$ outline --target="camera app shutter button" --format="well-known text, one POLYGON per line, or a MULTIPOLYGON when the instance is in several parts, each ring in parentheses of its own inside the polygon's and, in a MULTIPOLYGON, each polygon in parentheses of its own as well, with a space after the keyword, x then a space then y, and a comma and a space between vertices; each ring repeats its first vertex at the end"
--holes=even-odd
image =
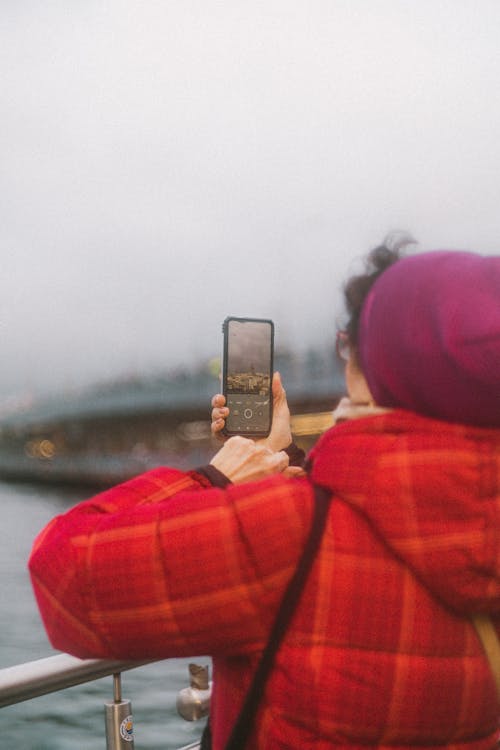
POLYGON ((247 419, 251 419, 253 415, 252 409, 248 408, 246 408, 243 413, 245 418, 247 419))

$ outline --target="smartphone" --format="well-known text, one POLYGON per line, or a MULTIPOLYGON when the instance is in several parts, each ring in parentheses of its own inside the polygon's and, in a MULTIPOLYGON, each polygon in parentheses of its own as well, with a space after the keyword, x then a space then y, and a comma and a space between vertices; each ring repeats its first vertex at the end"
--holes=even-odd
POLYGON ((223 431, 225 435, 243 435, 251 437, 265 437, 270 433, 272 418, 272 386, 274 343, 274 324, 270 319, 240 318, 230 316, 223 322, 224 343, 222 377, 222 388, 229 411, 223 431))

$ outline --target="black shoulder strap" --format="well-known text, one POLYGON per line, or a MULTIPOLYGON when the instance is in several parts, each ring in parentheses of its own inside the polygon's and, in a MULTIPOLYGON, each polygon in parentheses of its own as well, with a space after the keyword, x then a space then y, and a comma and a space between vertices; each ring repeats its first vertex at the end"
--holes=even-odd
POLYGON ((315 484, 315 500, 311 527, 309 535, 293 576, 287 587, 273 625, 270 636, 262 655, 239 715, 226 746, 225 750, 242 750, 253 728, 253 723, 264 688, 273 665, 275 656, 298 603, 321 540, 325 526, 331 499, 331 492, 315 484))

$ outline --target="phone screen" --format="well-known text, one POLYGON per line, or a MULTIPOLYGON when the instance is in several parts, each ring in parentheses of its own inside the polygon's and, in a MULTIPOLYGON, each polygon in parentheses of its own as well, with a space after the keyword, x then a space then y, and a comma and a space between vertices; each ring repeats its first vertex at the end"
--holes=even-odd
POLYGON ((228 317, 224 323, 223 391, 226 398, 226 404, 229 408, 229 415, 226 421, 225 434, 239 434, 251 436, 266 436, 270 431, 272 416, 272 392, 271 385, 273 370, 274 325, 270 320, 228 317))

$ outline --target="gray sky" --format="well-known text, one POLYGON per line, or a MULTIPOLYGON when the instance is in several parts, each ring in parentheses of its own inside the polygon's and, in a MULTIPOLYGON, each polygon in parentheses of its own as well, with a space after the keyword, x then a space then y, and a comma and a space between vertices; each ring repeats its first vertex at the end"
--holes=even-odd
POLYGON ((411 230, 423 249, 450 247, 500 252, 500 3, 496 0, 108 0, 3 0, 0 7, 0 205, 1 227, 0 320, 0 395, 73 387, 127 373, 145 374, 219 354, 222 345, 221 324, 227 314, 275 318, 277 344, 302 347, 332 337, 340 286, 356 260, 394 228, 411 230))

